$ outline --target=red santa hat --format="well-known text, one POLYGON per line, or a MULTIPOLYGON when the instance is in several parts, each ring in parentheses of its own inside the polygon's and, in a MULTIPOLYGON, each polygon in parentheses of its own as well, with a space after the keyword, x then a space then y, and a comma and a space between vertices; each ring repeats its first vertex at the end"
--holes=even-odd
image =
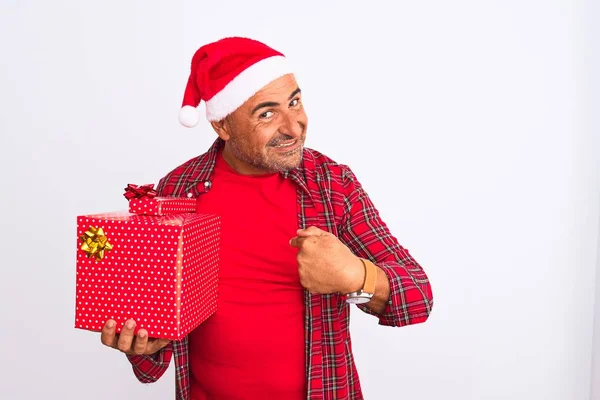
POLYGON ((180 123, 187 127, 194 127, 200 119, 197 107, 202 100, 206 102, 206 116, 209 121, 218 121, 230 114, 262 88, 278 78, 291 72, 286 58, 283 54, 256 40, 238 37, 223 39, 203 46, 197 50, 192 59, 191 66, 191 71, 187 84, 179 117, 180 123))

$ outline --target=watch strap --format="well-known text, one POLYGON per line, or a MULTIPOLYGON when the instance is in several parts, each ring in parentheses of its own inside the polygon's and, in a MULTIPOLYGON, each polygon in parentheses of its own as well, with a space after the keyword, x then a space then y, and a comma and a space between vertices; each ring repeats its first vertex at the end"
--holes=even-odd
POLYGON ((377 266, 373 263, 367 260, 360 258, 365 268, 365 279, 362 291, 363 292, 371 294, 374 294, 375 292, 377 280, 377 266))

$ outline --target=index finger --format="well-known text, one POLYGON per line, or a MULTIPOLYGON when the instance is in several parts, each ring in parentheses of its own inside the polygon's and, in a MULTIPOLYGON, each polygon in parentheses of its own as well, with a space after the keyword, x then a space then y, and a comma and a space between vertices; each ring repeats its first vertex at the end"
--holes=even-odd
POLYGON ((297 232, 298 236, 304 237, 313 236, 321 236, 326 234, 329 232, 324 231, 319 228, 315 226, 311 226, 305 229, 298 229, 297 232))

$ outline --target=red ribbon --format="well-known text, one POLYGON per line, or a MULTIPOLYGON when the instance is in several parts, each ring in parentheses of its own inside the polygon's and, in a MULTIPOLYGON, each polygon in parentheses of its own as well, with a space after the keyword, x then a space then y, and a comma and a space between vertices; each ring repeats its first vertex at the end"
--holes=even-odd
POLYGON ((129 184, 125 189, 124 197, 128 200, 135 199, 140 199, 145 197, 148 198, 153 198, 157 196, 157 192, 154 189, 154 184, 139 185, 129 184))

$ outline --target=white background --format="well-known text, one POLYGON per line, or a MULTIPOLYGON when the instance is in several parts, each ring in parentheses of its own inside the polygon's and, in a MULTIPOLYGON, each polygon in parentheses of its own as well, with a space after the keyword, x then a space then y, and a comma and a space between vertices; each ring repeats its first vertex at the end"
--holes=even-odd
POLYGON ((137 383, 123 355, 100 345, 98 334, 74 329, 76 215, 126 208, 121 189, 128 183, 155 182, 173 167, 205 151, 215 138, 206 122, 191 130, 178 126, 177 116, 193 52, 205 43, 230 35, 252 36, 286 53, 296 66, 310 123, 308 145, 353 168, 393 232, 421 263, 431 278, 436 305, 428 323, 397 329, 377 326, 375 319, 354 311, 352 331, 357 361, 366 399, 589 400, 593 381, 596 399, 600 398, 600 357, 592 364, 595 289, 600 192, 597 96, 598 49, 592 30, 600 15, 588 0, 323 1, 284 2, 280 1, 2 1, 0 11, 0 164, 2 172, 0 286, 0 399, 164 399, 173 397, 173 370, 152 386, 137 383))

